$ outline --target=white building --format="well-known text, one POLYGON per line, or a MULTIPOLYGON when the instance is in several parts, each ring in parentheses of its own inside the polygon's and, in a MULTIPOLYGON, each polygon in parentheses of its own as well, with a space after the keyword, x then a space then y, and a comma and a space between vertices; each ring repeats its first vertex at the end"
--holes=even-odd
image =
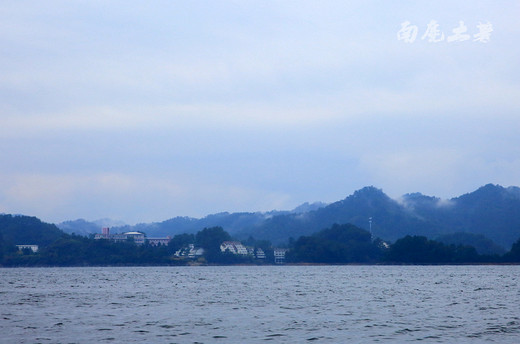
POLYGON ((141 245, 145 243, 146 238, 144 233, 138 232, 130 232, 122 233, 110 234, 109 228, 103 228, 101 234, 97 233, 94 237, 95 240, 105 239, 110 240, 114 242, 124 242, 129 240, 133 240, 136 244, 141 245))
POLYGON ((146 239, 150 245, 154 246, 165 245, 169 245, 167 244, 171 241, 171 237, 169 236, 168 236, 164 238, 148 238, 146 239))
POLYGON ((189 258, 197 258, 203 256, 204 253, 204 249, 199 247, 194 247, 194 245, 190 245, 190 249, 188 255, 189 258))
POLYGON ((144 233, 138 232, 127 232, 122 234, 125 235, 126 235, 127 238, 132 239, 137 244, 144 244, 145 242, 145 237, 144 233))
POLYGON ((17 250, 29 249, 34 253, 38 252, 39 247, 37 246, 39 245, 17 245, 15 246, 19 249, 17 250))
POLYGON ((265 259, 266 257, 265 253, 262 248, 257 248, 256 251, 255 257, 258 259, 265 259))
POLYGON ((194 244, 189 244, 187 247, 183 247, 173 254, 178 257, 185 257, 195 259, 200 257, 204 255, 204 250, 203 248, 195 247, 194 244))
POLYGON ((275 264, 281 264, 285 263, 285 255, 287 251, 287 249, 281 248, 275 248, 274 251, 274 256, 275 264))
POLYGON ((221 252, 225 252, 228 251, 234 254, 243 255, 247 255, 248 253, 247 249, 240 242, 234 241, 224 241, 220 246, 221 252))

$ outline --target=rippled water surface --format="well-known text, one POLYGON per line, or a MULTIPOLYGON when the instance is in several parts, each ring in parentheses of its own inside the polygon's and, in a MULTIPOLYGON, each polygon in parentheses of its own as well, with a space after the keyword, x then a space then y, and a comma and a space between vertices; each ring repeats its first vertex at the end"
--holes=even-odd
POLYGON ((317 342, 330 343, 403 342, 412 341, 454 343, 477 343, 481 342, 520 343, 520 266, 234 266, 230 267, 47 268, 0 269, 0 343, 89 343, 102 342, 125 343, 139 342, 158 343, 290 343, 317 342))

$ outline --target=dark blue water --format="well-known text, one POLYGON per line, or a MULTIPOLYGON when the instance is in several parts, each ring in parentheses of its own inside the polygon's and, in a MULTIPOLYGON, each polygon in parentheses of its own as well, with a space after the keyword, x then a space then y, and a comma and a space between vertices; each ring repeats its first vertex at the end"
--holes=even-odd
POLYGON ((478 343, 483 342, 520 343, 520 266, 285 266, 251 267, 234 267, 47 268, 0 269, 0 343, 128 343, 137 342, 160 343, 305 343, 358 343, 419 341, 429 343, 478 343))

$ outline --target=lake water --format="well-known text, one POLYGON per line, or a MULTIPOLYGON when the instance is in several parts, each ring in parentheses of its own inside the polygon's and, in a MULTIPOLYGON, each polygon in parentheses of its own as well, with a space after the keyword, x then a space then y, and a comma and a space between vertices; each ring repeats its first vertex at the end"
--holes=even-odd
POLYGON ((0 343, 132 343, 136 342, 159 343, 359 343, 422 341, 428 343, 478 343, 483 342, 520 343, 520 266, 223 266, 217 267, 31 268, 0 269, 0 343))

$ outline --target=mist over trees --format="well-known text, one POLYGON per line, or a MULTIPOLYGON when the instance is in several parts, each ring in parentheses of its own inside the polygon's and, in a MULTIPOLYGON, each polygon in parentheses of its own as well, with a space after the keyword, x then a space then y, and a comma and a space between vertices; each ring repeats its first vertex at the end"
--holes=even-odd
MULTIPOLYGON (((389 242, 393 242, 407 235, 422 236, 448 244, 475 246, 479 254, 504 254, 520 236, 520 188, 488 184, 471 193, 447 200, 418 193, 406 194, 397 200, 389 197, 381 190, 371 186, 360 189, 344 199, 327 205, 322 203, 301 206, 289 211, 222 213, 210 215, 200 219, 185 217, 177 217, 160 222, 112 228, 115 232, 137 231, 144 232, 151 236, 163 236, 187 233, 194 234, 203 228, 222 227, 233 237, 243 241, 251 237, 272 242, 275 245, 283 245, 292 237, 309 236, 336 223, 343 224, 350 223, 364 229, 369 227, 368 219, 372 218, 372 231, 373 235, 389 242)), ((78 220, 63 223, 58 226, 69 233, 80 234, 89 231, 99 232, 95 224, 78 220)))
MULTIPOLYGON (((505 188, 499 185, 488 184, 473 192, 449 200, 445 200, 417 193, 404 195, 400 200, 391 199, 381 190, 371 186, 361 189, 344 199, 313 211, 301 214, 282 214, 271 217, 258 226, 244 230, 243 236, 253 235, 277 243, 286 241, 291 237, 308 236, 336 223, 350 223, 368 230, 368 219, 372 218, 372 231, 375 236, 387 241, 395 241, 407 235, 424 236, 430 239, 434 239, 455 233, 465 233, 483 236, 492 240, 495 246, 482 243, 481 249, 485 252, 489 249, 496 253, 504 252, 508 248, 520 237, 520 188, 516 187, 505 188)), ((457 239, 463 239, 463 244, 476 244, 476 238, 468 235, 457 239)))
POLYGON ((475 248, 479 254, 490 255, 496 255, 494 254, 503 255, 506 251, 503 247, 498 245, 490 239, 481 234, 476 234, 464 232, 459 232, 457 233, 447 234, 436 237, 435 240, 443 243, 447 245, 460 245, 471 246, 475 248))

